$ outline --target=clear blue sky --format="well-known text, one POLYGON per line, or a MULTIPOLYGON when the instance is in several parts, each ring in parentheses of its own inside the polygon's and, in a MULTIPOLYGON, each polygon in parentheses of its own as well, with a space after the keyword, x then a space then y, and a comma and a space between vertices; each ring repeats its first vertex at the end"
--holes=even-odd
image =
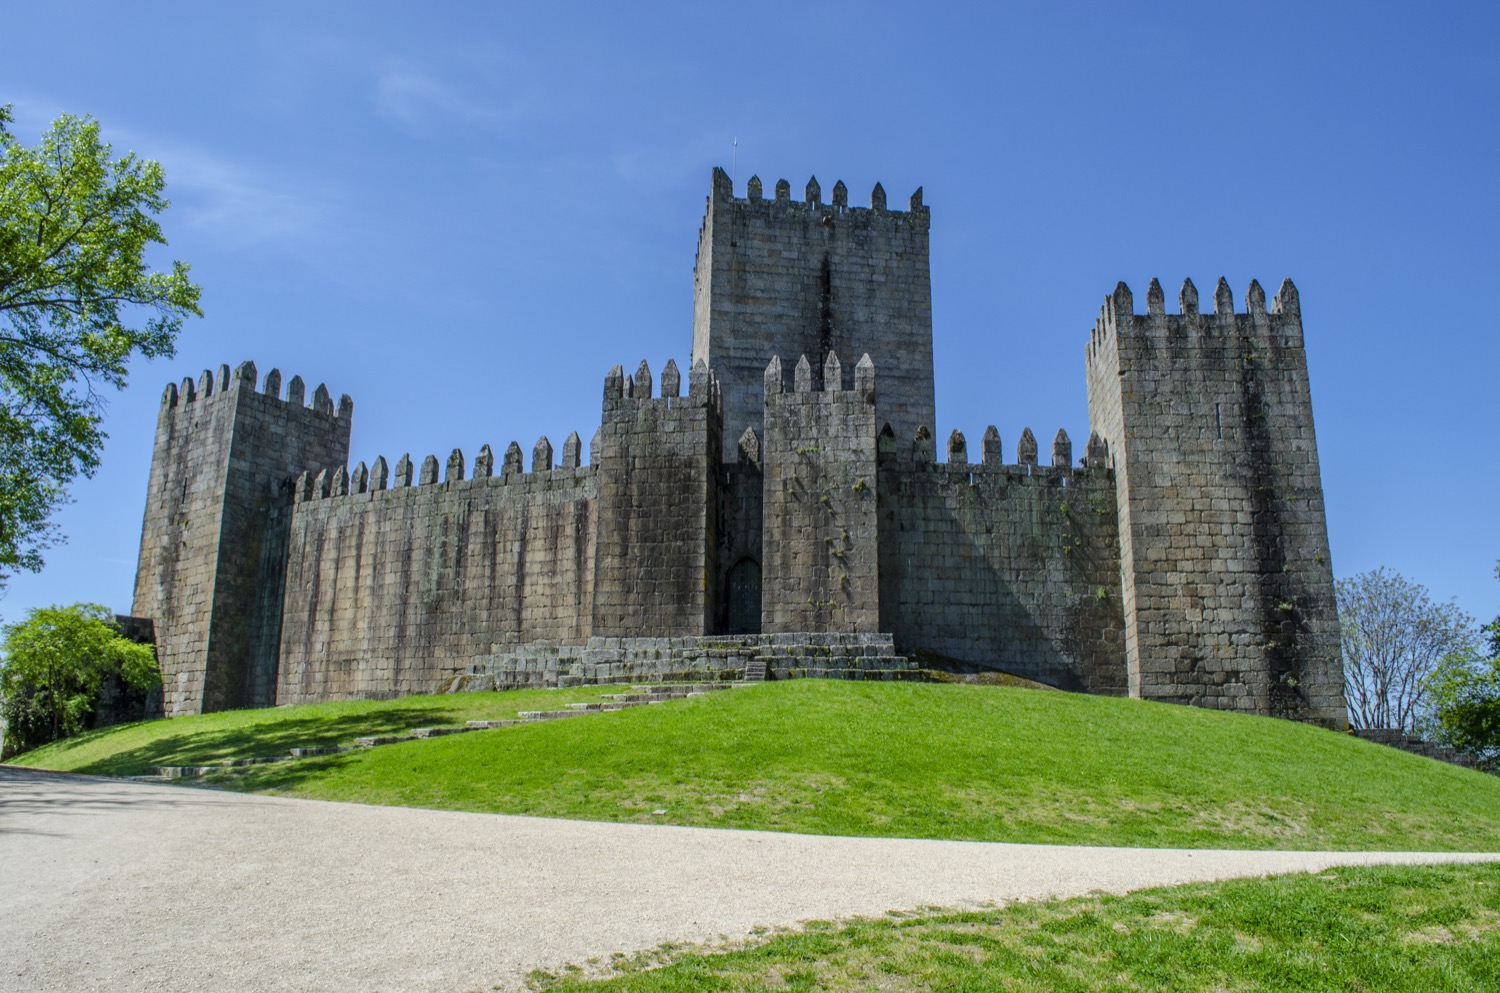
POLYGON ((68 537, 40 575, 14 578, 0 614, 13 621, 29 606, 89 599, 128 611, 157 405, 165 382, 247 358, 354 396, 353 459, 447 452, 592 433, 608 366, 688 356, 695 238, 712 165, 731 166, 731 140, 738 138, 738 179, 846 181, 857 200, 879 179, 897 204, 921 184, 931 207, 938 435, 999 425, 1009 455, 1023 427, 1087 438, 1083 348, 1100 300, 1122 278, 1142 297, 1152 275, 1174 292, 1187 275, 1206 293, 1225 274, 1240 306, 1250 278, 1273 290, 1289 274, 1300 287, 1335 571, 1342 576, 1386 564, 1486 620, 1500 608, 1500 444, 1496 392, 1500 363, 1500 59, 1500 4, 1069 4, 921 5, 344 3, 143 4, 5 3, 0 90, 28 144, 61 111, 95 115, 116 147, 162 161, 174 204, 163 218, 171 257, 191 261, 207 315, 184 330, 177 359, 133 366, 130 389, 110 401, 104 465, 58 519, 68 537))

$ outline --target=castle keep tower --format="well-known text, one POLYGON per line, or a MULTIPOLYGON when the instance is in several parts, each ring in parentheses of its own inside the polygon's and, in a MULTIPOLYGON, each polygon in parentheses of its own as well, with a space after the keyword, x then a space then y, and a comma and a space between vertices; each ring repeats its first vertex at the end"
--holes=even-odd
POLYGON ((258 392, 256 366, 246 361, 231 374, 227 365, 164 391, 156 433, 132 609, 135 615, 154 619, 167 715, 273 705, 286 554, 286 529, 292 496, 287 483, 298 472, 347 462, 353 403, 346 394, 335 409, 325 386, 318 386, 310 406, 304 406, 305 385, 294 375, 282 400, 280 372, 268 372, 263 392, 258 392))
POLYGON ((686 377, 669 361, 656 382, 647 363, 605 376, 600 427, 588 448, 571 432, 557 455, 546 436, 532 446, 529 472, 520 443, 478 450, 470 474, 463 453, 348 465, 352 402, 318 387, 308 407, 302 380, 269 373, 261 390, 252 363, 168 388, 161 403, 132 612, 154 622, 168 714, 458 689, 709 678, 911 678, 917 670, 1009 674, 1058 688, 1221 708, 1340 726, 1344 718, 1339 637, 1297 290, 1287 281, 1271 303, 1253 282, 1242 314, 1221 280, 1207 315, 1189 281, 1172 316, 1154 279, 1141 315, 1123 283, 1106 300, 1085 352, 1091 434, 1078 460, 1067 432, 1012 425, 1013 449, 992 423, 973 436, 935 433, 927 209, 918 189, 905 212, 890 210, 877 184, 866 207, 851 207, 841 182, 826 205, 815 179, 797 203, 782 180, 768 200, 756 178, 737 199, 728 175, 715 168, 697 250, 692 360, 686 377))
POLYGON ((759 178, 750 179, 745 199, 735 198, 729 176, 716 167, 700 236, 694 275, 693 362, 705 361, 719 379, 724 397, 724 433, 735 439, 749 426, 762 436, 763 374, 773 355, 789 363, 807 354, 820 388, 824 361, 830 353, 852 358, 868 353, 882 376, 876 415, 903 439, 911 439, 919 426, 935 427, 928 213, 918 189, 905 212, 887 209, 885 191, 876 184, 867 207, 851 207, 842 181, 833 188, 831 202, 824 204, 816 178, 808 181, 803 202, 792 201, 788 182, 780 180, 771 199, 764 198, 759 178))
POLYGON ((1269 308, 1261 286, 1250 283, 1245 313, 1235 313, 1230 288, 1220 279, 1209 314, 1200 313, 1197 289, 1187 280, 1180 294, 1180 314, 1166 315, 1161 286, 1151 281, 1145 314, 1134 314, 1132 294, 1122 282, 1106 300, 1085 352, 1091 428, 1107 442, 1115 471, 1128 682, 1132 696, 1281 716, 1341 726, 1345 718, 1338 625, 1297 290, 1287 279, 1269 308))

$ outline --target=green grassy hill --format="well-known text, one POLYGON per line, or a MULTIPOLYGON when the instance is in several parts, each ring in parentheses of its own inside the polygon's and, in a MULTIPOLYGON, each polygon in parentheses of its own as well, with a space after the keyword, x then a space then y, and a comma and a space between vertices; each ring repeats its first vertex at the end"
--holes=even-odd
POLYGON ((1148 990, 1163 993, 1215 991, 1404 991, 1408 993, 1494 993, 1500 952, 1500 863, 1466 865, 1340 868, 1324 872, 1153 889, 1123 895, 1037 901, 969 913, 904 913, 840 923, 817 922, 728 950, 674 946, 611 960, 602 979, 587 978, 599 968, 572 967, 531 976, 537 989, 562 993, 735 993, 955 990, 995 993, 1089 993, 1148 990))
MULTIPOLYGON (((209 781, 225 788, 359 802, 590 819, 856 835, 1110 845, 1300 849, 1500 850, 1500 780, 1301 724, 1147 702, 986 686, 800 680, 754 686, 646 708, 401 744, 220 774, 209 781)), ((451 723, 587 699, 604 689, 419 697, 379 703, 342 703, 174 719, 114 729, 21 755, 18 764, 112 774, 140 773, 153 764, 186 764, 239 755, 266 755, 293 745, 334 743, 415 724, 451 723)))

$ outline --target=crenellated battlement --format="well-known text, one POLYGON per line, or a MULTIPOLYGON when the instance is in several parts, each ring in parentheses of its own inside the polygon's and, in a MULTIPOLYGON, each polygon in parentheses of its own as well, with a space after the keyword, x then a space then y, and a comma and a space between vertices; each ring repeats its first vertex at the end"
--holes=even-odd
POLYGON ((239 364, 232 372, 227 364, 222 364, 216 372, 204 370, 196 382, 190 377, 183 379, 180 387, 175 383, 169 383, 163 393, 161 403, 163 414, 180 406, 221 399, 234 395, 253 394, 335 418, 346 420, 352 416, 353 402, 349 394, 342 394, 336 407, 325 384, 319 384, 313 392, 311 403, 306 402, 306 387, 302 378, 294 374, 288 384, 285 396, 281 395, 282 378, 279 370, 274 368, 267 373, 263 385, 259 383, 255 362, 247 360, 239 364))
POLYGON ((653 376, 647 360, 642 359, 633 375, 626 376, 621 365, 614 365, 605 376, 603 395, 607 412, 613 405, 627 400, 636 404, 652 403, 664 409, 680 407, 687 403, 692 406, 708 406, 717 410, 721 403, 721 391, 716 378, 701 360, 690 370, 688 393, 683 397, 681 389, 682 378, 674 359, 668 359, 662 373, 659 394, 653 395, 653 376))
POLYGON ((425 455, 418 469, 409 452, 401 456, 392 475, 386 457, 378 455, 369 466, 362 460, 351 470, 343 466, 304 471, 290 481, 289 490, 298 504, 337 497, 361 497, 405 489, 440 488, 477 484, 518 486, 550 481, 562 485, 592 474, 594 467, 581 465, 581 440, 576 431, 569 433, 562 446, 560 460, 554 460, 554 448, 546 435, 540 437, 534 446, 529 471, 523 465, 523 451, 518 441, 511 441, 507 447, 500 472, 496 475, 493 451, 488 444, 483 445, 475 457, 472 476, 466 477, 466 462, 463 450, 456 448, 449 453, 439 480, 440 464, 436 455, 425 455))
POLYGON ((1246 310, 1235 312, 1232 290, 1221 276, 1213 293, 1211 310, 1203 312, 1198 289, 1190 278, 1184 280, 1178 295, 1178 314, 1167 314, 1162 284, 1154 277, 1148 286, 1145 313, 1136 314, 1131 289, 1123 282, 1118 283, 1113 293, 1104 298, 1087 346, 1086 359, 1091 364, 1099 358, 1101 351, 1122 333, 1197 340, 1210 340, 1230 333, 1294 339, 1299 345, 1302 340, 1300 301, 1297 289, 1289 277, 1283 280, 1275 297, 1269 301, 1259 282, 1253 279, 1246 290, 1246 310))
POLYGON ((764 371, 763 396, 768 404, 773 397, 805 395, 810 398, 815 396, 841 394, 840 399, 874 404, 876 398, 874 362, 866 352, 854 367, 852 384, 848 383, 836 352, 829 350, 815 376, 813 365, 806 354, 801 355, 793 371, 792 390, 787 390, 781 358, 778 354, 772 356, 764 371))
POLYGON ((1095 433, 1091 435, 1085 455, 1075 467, 1072 456, 1073 444, 1066 431, 1060 428, 1053 437, 1050 464, 1041 464, 1035 435, 1029 427, 1023 429, 1016 447, 1016 461, 1005 463, 1000 433, 994 425, 989 425, 983 433, 979 449, 979 461, 971 461, 966 435, 959 429, 952 430, 947 441, 945 461, 938 460, 935 440, 926 426, 919 428, 905 457, 898 457, 897 437, 887 424, 879 435, 878 448, 883 466, 901 469, 909 467, 934 471, 978 474, 999 472, 1019 476, 1065 479, 1074 474, 1108 471, 1108 445, 1095 433))
POLYGON ((731 178, 721 167, 715 167, 711 176, 710 207, 736 204, 768 211, 796 212, 803 215, 859 217, 865 215, 899 218, 927 223, 930 212, 924 201, 923 187, 919 187, 910 195, 906 211, 889 209, 886 192, 881 183, 876 182, 870 192, 868 206, 850 206, 847 187, 841 179, 837 181, 831 191, 830 201, 825 203, 822 198, 821 185, 815 176, 810 177, 804 188, 804 198, 799 201, 791 198, 791 184, 784 178, 775 183, 771 199, 764 196, 762 180, 755 174, 746 182, 744 197, 736 197, 731 178))

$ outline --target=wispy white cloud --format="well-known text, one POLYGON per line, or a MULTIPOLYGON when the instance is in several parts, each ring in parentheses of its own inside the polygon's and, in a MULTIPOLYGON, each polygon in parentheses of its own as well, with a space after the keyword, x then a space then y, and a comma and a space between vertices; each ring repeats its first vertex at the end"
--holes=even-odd
POLYGON ((7 92, 7 96, 0 98, 0 104, 9 103, 15 120, 10 127, 11 132, 22 144, 29 145, 50 126, 51 122, 69 110, 48 99, 15 95, 13 89, 0 85, 0 92, 7 92))
POLYGON ((269 243, 300 244, 326 230, 333 223, 334 207, 329 198, 260 173, 250 166, 233 162, 208 150, 190 145, 153 142, 151 156, 162 161, 177 223, 208 233, 231 248, 269 243))
MULTIPOLYGON (((238 162, 199 144, 151 134, 115 120, 103 121, 102 135, 117 156, 129 150, 161 163, 167 180, 167 193, 172 202, 170 228, 190 228, 204 233, 226 247, 238 248, 268 244, 299 246, 332 227, 336 210, 334 197, 291 182, 249 164, 238 162)), ((46 96, 30 95, 11 97, 15 119, 12 130, 23 144, 30 144, 66 109, 46 96)))
POLYGON ((503 129, 525 118, 534 110, 535 95, 521 87, 508 87, 503 81, 491 78, 468 82, 450 78, 406 61, 394 61, 386 64, 376 77, 373 98, 377 113, 410 131, 420 133, 446 128, 455 123, 492 130, 503 129))

